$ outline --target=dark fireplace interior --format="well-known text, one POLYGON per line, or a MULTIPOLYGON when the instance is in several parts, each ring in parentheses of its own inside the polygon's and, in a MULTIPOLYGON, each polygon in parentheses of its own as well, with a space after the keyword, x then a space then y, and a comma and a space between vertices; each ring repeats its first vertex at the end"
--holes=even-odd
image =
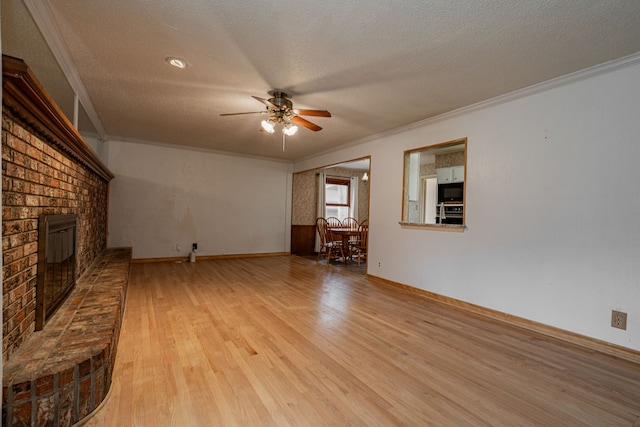
POLYGON ((38 257, 38 272, 36 292, 36 330, 42 330, 46 322, 63 302, 75 285, 77 242, 76 234, 78 215, 42 215, 39 222, 38 257))

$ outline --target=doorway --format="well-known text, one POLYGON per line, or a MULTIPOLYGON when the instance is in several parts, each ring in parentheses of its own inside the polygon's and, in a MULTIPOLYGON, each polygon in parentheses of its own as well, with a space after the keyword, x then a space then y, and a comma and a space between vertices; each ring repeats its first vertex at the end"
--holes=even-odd
POLYGON ((357 218, 359 222, 369 218, 369 191, 371 168, 369 156, 361 158, 310 170, 293 173, 292 192, 292 207, 291 254, 302 256, 311 256, 316 254, 316 232, 315 225, 316 219, 319 215, 318 204, 319 180, 322 172, 325 176, 347 178, 356 178, 357 186, 357 218))

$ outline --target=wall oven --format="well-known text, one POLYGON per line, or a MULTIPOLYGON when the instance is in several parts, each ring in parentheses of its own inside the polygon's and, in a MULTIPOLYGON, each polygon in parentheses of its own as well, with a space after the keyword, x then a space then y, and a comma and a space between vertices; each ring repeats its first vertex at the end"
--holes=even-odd
POLYGON ((464 182, 459 182, 455 183, 438 184, 438 202, 436 216, 436 223, 441 224, 454 224, 463 225, 464 208, 464 182))
POLYGON ((457 224, 462 225, 463 223, 464 205, 461 203, 450 203, 439 203, 437 207, 436 223, 441 224, 457 224))

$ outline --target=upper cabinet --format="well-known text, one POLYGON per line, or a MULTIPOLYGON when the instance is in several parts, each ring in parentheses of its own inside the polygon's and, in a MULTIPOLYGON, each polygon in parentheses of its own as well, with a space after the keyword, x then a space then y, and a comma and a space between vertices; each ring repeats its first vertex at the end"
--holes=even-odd
POLYGON ((459 166, 447 167, 437 169, 437 180, 438 184, 452 183, 459 182, 464 182, 464 164, 459 166))

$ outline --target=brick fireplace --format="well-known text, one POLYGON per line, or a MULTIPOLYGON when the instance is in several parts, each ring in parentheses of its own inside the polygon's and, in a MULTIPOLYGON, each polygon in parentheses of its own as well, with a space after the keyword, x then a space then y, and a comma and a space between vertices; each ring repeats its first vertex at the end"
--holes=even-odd
POLYGON ((38 226, 41 215, 73 215, 77 217, 77 249, 74 275, 78 277, 83 274, 100 253, 106 249, 107 233, 108 185, 113 176, 97 157, 55 104, 23 61, 3 55, 2 152, 2 199, 3 303, 2 356, 5 362, 36 329, 36 294, 38 267, 38 226))
POLYGON ((3 303, 2 347, 3 373, 3 425, 70 425, 80 420, 96 408, 108 392, 126 291, 130 252, 107 250, 108 183, 113 177, 50 97, 23 61, 2 55, 2 203, 3 303), (52 279, 56 297, 44 287, 45 279, 52 279), (100 330, 90 330, 87 325, 96 325, 100 330), (63 302, 66 293, 73 297, 63 302), (78 279, 82 279, 79 287, 74 285, 78 279), (45 325, 47 317, 52 317, 50 323, 45 325))

